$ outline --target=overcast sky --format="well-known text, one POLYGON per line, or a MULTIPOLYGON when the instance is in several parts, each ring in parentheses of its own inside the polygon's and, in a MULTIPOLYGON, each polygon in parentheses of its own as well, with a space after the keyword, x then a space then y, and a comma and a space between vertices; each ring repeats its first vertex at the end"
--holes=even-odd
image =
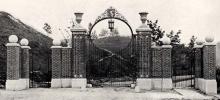
MULTIPOLYGON (((188 42, 191 36, 194 35, 202 39, 208 35, 214 35, 216 41, 220 41, 220 5, 220 0, 0 0, 0 11, 4 11, 8 12, 25 23, 31 26, 40 31, 42 31, 43 23, 47 22, 53 27, 54 31, 55 37, 59 38, 61 37, 58 31, 55 31, 59 28, 64 28, 70 26, 70 22, 73 17, 74 19, 74 12, 79 11, 84 12, 83 18, 82 25, 87 28, 89 22, 94 22, 95 19, 109 7, 112 6, 118 10, 121 14, 125 16, 129 23, 132 27, 134 31, 139 26, 141 22, 140 22, 138 13, 141 11, 145 11, 149 12, 148 18, 151 20, 159 19, 159 24, 168 34, 171 30, 178 31, 180 28, 182 31, 181 39, 182 37, 182 42, 188 42)), ((117 24, 116 27, 125 33, 131 34, 127 30, 123 25, 117 24)), ((98 27, 94 30, 100 30, 98 27)))

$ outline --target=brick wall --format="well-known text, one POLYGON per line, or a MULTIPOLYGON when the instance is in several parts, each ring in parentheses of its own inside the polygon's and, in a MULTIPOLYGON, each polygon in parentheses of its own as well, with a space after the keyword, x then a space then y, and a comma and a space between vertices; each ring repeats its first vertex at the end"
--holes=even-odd
POLYGON ((53 79, 60 78, 61 78, 61 49, 62 51, 61 47, 57 48, 52 48, 52 77, 53 79))
POLYGON ((168 47, 167 49, 167 47, 163 47, 162 52, 162 66, 163 70, 162 68, 163 72, 162 75, 163 73, 163 78, 171 78, 172 74, 171 71, 172 73, 171 64, 171 52, 172 48, 168 47))
POLYGON ((155 78, 162 78, 162 48, 160 47, 153 47, 152 50, 152 76, 150 77, 155 78))
POLYGON ((71 78, 71 48, 62 48, 62 69, 61 67, 62 71, 61 69, 62 73, 61 71, 62 75, 61 78, 71 78))

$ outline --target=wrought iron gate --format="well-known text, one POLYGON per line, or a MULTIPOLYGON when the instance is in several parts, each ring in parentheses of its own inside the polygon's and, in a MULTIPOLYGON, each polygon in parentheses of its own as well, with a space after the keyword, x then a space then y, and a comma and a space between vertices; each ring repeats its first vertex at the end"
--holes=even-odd
MULTIPOLYGON (((138 57, 136 46, 136 37, 133 33, 133 31, 131 27, 128 23, 127 19, 113 7, 111 7, 107 9, 99 16, 97 18, 93 24, 89 25, 89 33, 87 41, 87 69, 86 74, 88 81, 88 83, 90 83, 94 86, 130 86, 130 84, 135 82, 137 74, 138 74, 137 65, 138 61, 137 60, 137 55, 138 57), (106 19, 110 20, 108 21, 110 32, 110 36, 113 32, 114 28, 114 21, 112 20, 117 20, 121 21, 125 24, 126 24, 130 31, 132 35, 129 39, 129 41, 125 43, 120 43, 124 46, 123 47, 119 47, 122 45, 115 43, 116 44, 107 43, 103 46, 105 47, 100 47, 100 45, 94 44, 94 40, 92 39, 93 35, 90 35, 93 33, 92 30, 96 24, 106 19)), ((111 36, 113 37, 107 39, 111 39, 115 41, 122 40, 116 37, 121 35, 118 34, 120 33, 113 35, 111 36)), ((101 40, 96 43, 102 42, 102 38, 101 40)), ((104 37, 105 38, 101 37, 105 40, 106 38, 104 37)))
POLYGON ((173 86, 177 88, 194 88, 195 84, 195 68, 194 59, 195 54, 193 49, 188 47, 184 47, 184 45, 175 45, 177 46, 173 46, 172 53, 172 71, 173 73, 172 78, 173 82, 173 86))
POLYGON ((31 49, 30 52, 30 88, 35 88, 39 87, 48 88, 50 87, 51 77, 51 53, 50 51, 45 53, 46 52, 42 53, 41 54, 41 50, 31 49))
POLYGON ((106 49, 100 48, 96 46, 93 42, 89 35, 89 37, 87 43, 87 59, 87 75, 88 83, 92 84, 92 85, 97 87, 110 86, 124 86, 122 87, 130 86, 130 84, 134 83, 136 79, 137 73, 138 75, 137 66, 137 56, 135 40, 135 36, 132 36, 130 43, 128 44, 126 48, 122 49, 117 52, 113 52, 106 49))

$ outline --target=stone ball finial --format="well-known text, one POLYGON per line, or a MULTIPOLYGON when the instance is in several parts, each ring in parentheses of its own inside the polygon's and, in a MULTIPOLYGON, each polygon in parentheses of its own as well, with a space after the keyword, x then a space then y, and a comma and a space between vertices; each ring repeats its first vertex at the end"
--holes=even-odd
POLYGON ((8 38, 10 43, 17 43, 18 41, 18 37, 15 35, 10 35, 9 38, 8 38))
POLYGON ((61 45, 61 41, 57 39, 54 39, 53 41, 53 45, 56 46, 60 46, 61 45))
POLYGON ((203 44, 203 40, 199 39, 197 39, 196 42, 197 45, 202 45, 203 44))
POLYGON ((25 38, 24 38, 20 40, 20 44, 23 46, 27 46, 29 43, 29 41, 25 38))
POLYGON ((206 36, 205 39, 206 42, 210 43, 214 41, 214 36, 208 35, 210 36, 206 36))
POLYGON ((165 35, 162 39, 163 44, 166 45, 170 45, 171 41, 170 38, 169 38, 166 36, 165 35))

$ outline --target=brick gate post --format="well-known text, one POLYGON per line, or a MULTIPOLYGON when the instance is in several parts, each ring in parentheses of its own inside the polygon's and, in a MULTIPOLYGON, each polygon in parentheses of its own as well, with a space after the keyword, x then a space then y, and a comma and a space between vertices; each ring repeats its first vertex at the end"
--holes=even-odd
POLYGON ((29 55, 30 56, 29 54, 30 46, 28 46, 28 42, 29 43, 27 39, 23 38, 20 42, 21 46, 21 70, 20 74, 21 72, 20 76, 21 74, 21 79, 20 79, 22 83, 23 81, 24 86, 23 89, 29 88, 29 66, 30 68, 29 64, 30 65, 29 61, 30 63, 30 59, 29 55))
POLYGON ((7 73, 6 86, 6 90, 21 90, 22 85, 19 79, 20 77, 20 45, 16 42, 18 42, 18 37, 16 35, 12 35, 10 36, 9 37, 9 43, 6 44, 7 48, 7 73))
POLYGON ((203 86, 201 90, 205 93, 208 94, 217 94, 217 90, 216 73, 216 45, 213 43, 214 39, 214 38, 209 36, 205 38, 206 42, 203 48, 203 75, 204 79, 202 83, 203 83, 203 86))
POLYGON ((80 25, 82 18, 83 13, 77 12, 76 14, 75 12, 76 20, 77 24, 71 29, 72 35, 72 73, 72 88, 78 87, 83 88, 85 88, 87 84, 86 73, 86 66, 85 59, 86 51, 86 34, 87 30, 80 25))
POLYGON ((171 42, 169 38, 165 36, 164 36, 163 40, 162 51, 162 62, 161 60, 162 64, 162 81, 161 79, 162 83, 161 81, 162 85, 162 89, 170 89, 174 88, 171 86, 173 86, 172 81, 172 60, 171 62, 172 58, 171 54, 172 48, 172 46, 170 44, 171 42))
POLYGON ((157 46, 152 46, 152 76, 152 88, 155 89, 172 89, 172 76, 171 59, 171 54, 172 46, 170 44, 170 39, 168 37, 164 37, 163 39, 162 37, 162 41, 164 45, 161 46, 163 47, 157 46))
POLYGON ((51 87, 54 88, 61 88, 61 65, 62 67, 61 62, 61 53, 62 47, 60 46, 61 42, 60 41, 55 39, 54 41, 53 39, 53 46, 51 47, 52 51, 52 56, 51 54, 52 62, 52 74, 51 87))
POLYGON ((144 89, 151 90, 152 87, 151 86, 150 72, 151 60, 151 35, 152 31, 149 27, 149 25, 145 24, 145 23, 147 19, 147 12, 143 12, 139 13, 141 17, 142 25, 136 29, 137 35, 137 49, 139 56, 138 61, 139 75, 137 79, 137 86, 141 88, 139 89, 144 89))
POLYGON ((202 87, 202 83, 201 85, 203 78, 203 71, 202 73, 203 66, 202 61, 203 63, 202 59, 203 60, 202 54, 203 55, 202 53, 203 43, 202 41, 197 39, 196 43, 194 47, 195 56, 194 60, 195 58, 194 62, 195 60, 194 64, 195 62, 195 88, 197 89, 201 89, 202 87))

